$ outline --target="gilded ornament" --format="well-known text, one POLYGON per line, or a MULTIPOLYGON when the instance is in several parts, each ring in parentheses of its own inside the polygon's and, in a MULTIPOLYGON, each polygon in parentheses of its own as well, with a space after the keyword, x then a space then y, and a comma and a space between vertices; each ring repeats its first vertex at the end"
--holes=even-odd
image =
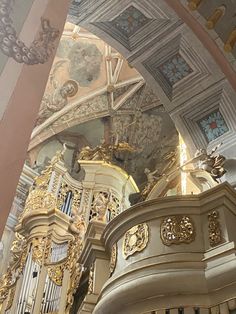
POLYGON ((57 201, 57 208, 61 209, 66 200, 67 197, 69 192, 73 193, 72 194, 72 200, 71 207, 73 211, 77 211, 79 207, 81 199, 82 190, 74 188, 65 182, 64 181, 61 185, 58 196, 57 201))
POLYGON ((82 266, 78 263, 76 263, 74 267, 73 273, 71 274, 70 281, 70 286, 67 295, 67 300, 66 309, 65 313, 69 313, 72 306, 74 302, 74 294, 79 285, 82 274, 82 266))
POLYGON ((17 233, 15 234, 16 238, 12 244, 11 251, 11 255, 8 267, 6 273, 1 276, 0 281, 0 306, 8 296, 10 292, 11 289, 13 288, 22 272, 26 262, 27 257, 28 247, 26 239, 21 235, 17 233))
POLYGON ((222 236, 220 224, 218 220, 219 218, 219 212, 215 210, 214 210, 208 214, 208 226, 209 238, 210 246, 213 247, 221 243, 222 241, 222 236))
POLYGON ((49 210, 47 211, 52 210, 56 208, 56 200, 55 196, 51 193, 43 190, 38 189, 34 189, 36 190, 31 191, 26 201, 23 216, 27 213, 31 211, 38 211, 43 209, 49 210))
POLYGON ((69 288, 68 291, 67 296, 66 311, 64 312, 69 313, 70 309, 74 301, 74 294, 79 285, 80 280, 82 275, 82 265, 79 264, 78 259, 82 250, 83 246, 79 235, 76 235, 73 240, 72 239, 69 243, 68 252, 68 257, 65 266, 65 268, 69 270, 70 276, 69 288))
POLYGON ((120 206, 120 201, 113 195, 111 190, 107 191, 109 192, 99 192, 95 194, 93 200, 92 205, 92 209, 90 215, 90 219, 92 219, 100 221, 105 222, 109 221, 118 215, 120 206))
POLYGON ((59 264, 47 266, 47 272, 49 277, 53 282, 54 283, 59 286, 62 286, 63 279, 64 273, 65 263, 61 263, 63 264, 59 264))
POLYGON ((7 304, 5 310, 6 311, 8 311, 12 306, 16 290, 16 283, 10 290, 8 297, 7 304))
POLYGON ((92 294, 94 291, 94 264, 92 264, 90 270, 89 274, 88 289, 88 294, 92 294))
POLYGON ((174 244, 187 243, 191 243, 195 238, 195 231, 194 224, 191 218, 187 216, 179 215, 175 215, 177 216, 171 216, 167 217, 162 221, 161 226, 161 237, 163 244, 167 245, 168 246, 174 244))
POLYGON ((146 223, 142 223, 135 226, 128 230, 125 234, 123 242, 123 255, 125 259, 132 255, 136 252, 140 252, 146 248, 148 242, 149 236, 148 226, 146 223))
POLYGON ((98 160, 103 161, 107 163, 111 163, 113 159, 117 154, 132 153, 136 152, 136 150, 126 142, 122 141, 123 142, 119 142, 116 138, 116 143, 112 145, 108 143, 107 144, 103 138, 100 145, 94 148, 87 146, 83 148, 82 149, 79 155, 79 160, 98 160))
POLYGON ((110 266, 110 274, 112 275, 115 269, 117 260, 117 244, 115 244, 117 243, 113 244, 111 251, 110 266))
POLYGON ((32 260, 37 263, 37 264, 41 266, 43 264, 45 248, 46 246, 46 238, 44 237, 40 238, 34 238, 32 241, 32 260))

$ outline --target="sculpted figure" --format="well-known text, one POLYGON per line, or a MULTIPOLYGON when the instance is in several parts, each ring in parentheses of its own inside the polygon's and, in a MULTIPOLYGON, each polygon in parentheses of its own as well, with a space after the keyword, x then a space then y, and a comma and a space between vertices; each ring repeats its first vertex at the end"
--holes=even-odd
POLYGON ((78 91, 78 85, 75 81, 71 80, 66 81, 62 86, 58 86, 58 83, 54 80, 52 86, 53 84, 54 90, 55 89, 52 95, 48 94, 44 96, 42 102, 41 107, 39 112, 39 116, 37 120, 36 125, 38 125, 42 123, 54 113, 59 111, 65 107, 68 103, 68 98, 75 96, 78 91))
POLYGON ((71 223, 70 227, 72 231, 73 232, 79 235, 80 239, 82 239, 85 233, 86 227, 84 219, 84 217, 76 212, 73 212, 72 210, 72 216, 71 223))
POLYGON ((207 153, 206 149, 200 149, 196 151, 194 158, 188 161, 182 166, 181 165, 181 170, 187 172, 192 172, 200 170, 203 170, 209 173, 213 179, 218 183, 218 179, 222 177, 226 172, 224 168, 224 164, 226 159, 225 157, 219 154, 215 154, 216 150, 223 144, 221 143, 214 148, 213 148, 211 152, 207 153), (182 169, 189 164, 195 164, 194 169, 192 170, 186 169, 182 169))
POLYGON ((94 197, 93 206, 93 212, 97 215, 93 218, 96 220, 105 222, 106 218, 106 213, 109 201, 109 197, 107 197, 103 194, 105 193, 99 192, 101 193, 97 193, 94 197))

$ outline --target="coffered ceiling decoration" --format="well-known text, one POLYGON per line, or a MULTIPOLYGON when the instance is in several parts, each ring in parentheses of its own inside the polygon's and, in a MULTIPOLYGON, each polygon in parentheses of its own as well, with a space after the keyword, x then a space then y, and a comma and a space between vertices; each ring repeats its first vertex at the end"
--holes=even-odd
MULTIPOLYGON (((192 154, 197 148, 210 146, 224 139, 225 141, 221 147, 223 152, 230 137, 232 142, 236 137, 235 128, 228 114, 223 113, 229 109, 224 107, 228 103, 233 102, 236 96, 224 74, 225 72, 233 87, 236 88, 236 76, 231 70, 229 65, 234 60, 227 60, 219 51, 213 41, 217 41, 217 36, 208 35, 202 28, 202 20, 199 14, 191 15, 188 4, 192 1, 150 0, 122 0, 118 1, 108 0, 83 0, 76 6, 74 2, 71 8, 70 15, 77 24, 91 31, 120 52, 125 57, 129 64, 136 68, 145 79, 147 83, 158 95, 160 102, 173 119, 178 130, 183 137, 192 154), (209 91, 217 92, 214 86, 224 86, 223 95, 229 100, 220 104, 220 112, 229 131, 209 141, 199 121, 216 110, 217 104, 213 109, 210 102, 204 102, 204 109, 200 99, 208 99, 209 91), (195 109, 202 107, 203 115, 194 116, 195 109), (185 121, 194 121, 194 130, 190 127, 190 123, 185 121), (193 113, 194 118, 187 119, 193 113)), ((214 5, 218 6, 218 2, 201 0, 198 8, 199 12, 204 5, 207 10, 214 5)), ((224 15, 218 25, 225 19, 224 15)), ((224 14, 228 16, 227 9, 224 14)), ((213 12, 208 12, 209 16, 213 12)))
POLYGON ((200 120, 199 119, 198 123, 205 136, 207 141, 210 142, 216 139, 221 136, 228 131, 229 131, 229 129, 220 111, 218 110, 212 112, 200 120))

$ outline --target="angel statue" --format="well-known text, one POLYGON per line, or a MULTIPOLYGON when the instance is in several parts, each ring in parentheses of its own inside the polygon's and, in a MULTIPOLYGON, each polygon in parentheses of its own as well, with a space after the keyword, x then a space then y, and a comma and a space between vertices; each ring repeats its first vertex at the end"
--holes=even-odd
POLYGON ((75 96, 78 91, 78 85, 76 81, 72 80, 67 80, 62 86, 58 86, 58 84, 54 79, 52 84, 55 91, 51 94, 47 94, 43 97, 38 117, 36 124, 37 126, 41 124, 47 119, 54 113, 59 111, 65 107, 68 103, 68 98, 75 96))
POLYGON ((223 155, 217 154, 215 154, 218 149, 222 144, 223 143, 221 143, 214 147, 210 153, 207 153, 206 149, 200 149, 196 151, 194 158, 191 159, 181 166, 181 170, 187 172, 191 172, 201 170, 203 170, 209 173, 213 179, 217 182, 226 172, 224 165, 226 159, 223 155), (193 170, 189 169, 184 169, 186 165, 188 165, 189 164, 195 164, 195 165, 193 170))
POLYGON ((151 172, 150 169, 146 168, 145 168, 144 172, 147 177, 147 183, 143 190, 141 194, 142 194, 142 198, 144 198, 145 199, 148 194, 156 183, 162 176, 163 175, 159 175, 161 174, 156 175, 158 171, 158 170, 151 172))

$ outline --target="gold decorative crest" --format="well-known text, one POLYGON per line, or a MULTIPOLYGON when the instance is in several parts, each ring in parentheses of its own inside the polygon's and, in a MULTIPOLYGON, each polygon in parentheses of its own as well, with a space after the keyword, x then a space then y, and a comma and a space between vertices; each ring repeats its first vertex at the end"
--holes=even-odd
POLYGON ((92 264, 90 270, 89 274, 88 289, 88 294, 92 294, 94 291, 94 264, 92 264))
POLYGON ((110 275, 111 273, 111 276, 114 271, 116 266, 117 258, 117 244, 115 244, 117 243, 113 244, 111 252, 110 265, 110 275))
POLYGON ((56 285, 61 286, 62 286, 63 279, 64 273, 65 263, 63 263, 61 264, 51 265, 47 267, 47 272, 49 277, 56 285))
POLYGON ((148 227, 146 223, 142 223, 135 226, 128 230, 125 234, 123 242, 123 255, 125 259, 132 255, 136 252, 140 252, 145 249, 146 245, 147 247, 149 233, 148 232, 148 227))
POLYGON ((218 211, 214 210, 208 214, 208 226, 209 238, 210 246, 213 247, 221 243, 222 241, 222 237, 220 224, 218 220, 219 219, 219 215, 218 211))
POLYGON ((24 214, 25 214, 30 211, 35 211, 43 209, 51 210, 56 208, 56 199, 54 195, 53 194, 43 190, 38 189, 34 189, 36 190, 31 191, 26 201, 24 212, 24 214))
POLYGON ((160 233, 161 231, 161 237, 163 244, 169 246, 173 244, 187 243, 191 243, 195 238, 195 231, 194 224, 191 218, 187 216, 179 215, 175 215, 177 216, 171 216, 167 217, 162 221, 161 226, 160 233))
POLYGON ((44 253, 46 244, 46 238, 44 237, 40 238, 34 238, 32 242, 32 260, 37 263, 37 264, 41 266, 43 262, 44 257, 44 253))

